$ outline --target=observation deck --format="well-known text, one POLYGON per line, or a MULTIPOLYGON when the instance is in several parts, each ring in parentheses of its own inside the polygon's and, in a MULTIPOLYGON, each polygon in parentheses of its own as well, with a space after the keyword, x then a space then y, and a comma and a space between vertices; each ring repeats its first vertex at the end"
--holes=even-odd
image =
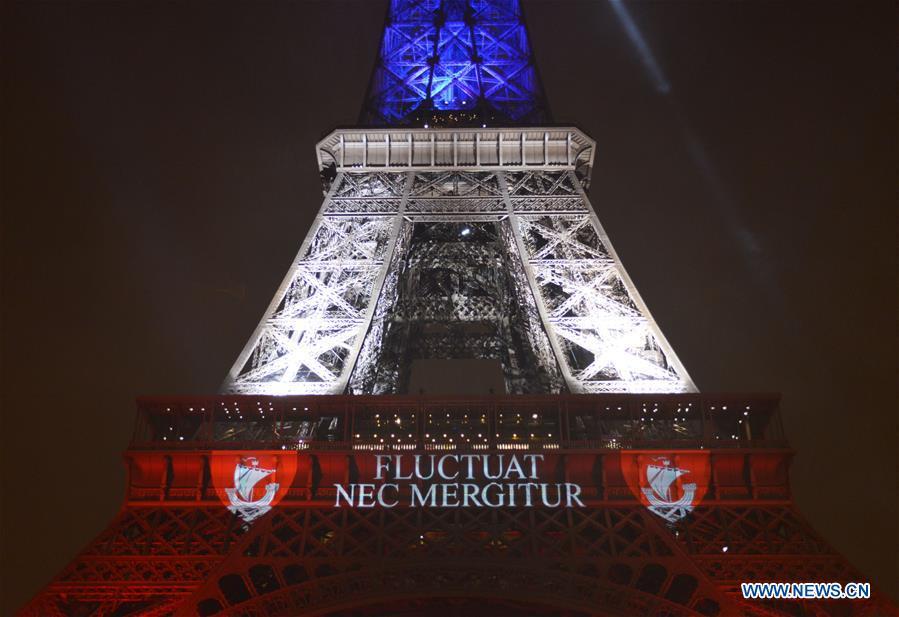
POLYGON ((556 171, 573 170, 585 190, 588 186, 595 155, 595 141, 577 128, 568 126, 544 127, 493 127, 471 128, 449 127, 430 128, 426 125, 422 128, 397 127, 391 128, 355 128, 334 130, 315 145, 319 170, 324 178, 339 172, 384 172, 464 170, 469 171, 523 170, 556 171))
POLYGON ((621 456, 635 453, 674 457, 708 453, 711 473, 705 501, 734 504, 750 502, 789 503, 788 467, 792 454, 783 438, 777 395, 691 394, 570 395, 447 397, 423 396, 288 396, 282 397, 231 395, 197 398, 146 397, 138 399, 138 419, 132 443, 126 455, 129 467, 128 503, 132 505, 149 505, 165 501, 187 506, 212 504, 218 500, 212 479, 211 460, 226 453, 259 452, 296 457, 297 471, 282 504, 294 507, 334 507, 335 485, 370 476, 375 455, 513 455, 540 454, 549 478, 579 484, 588 508, 639 503, 622 475, 621 456))
POLYGON ((785 447, 779 412, 779 396, 770 394, 737 395, 733 394, 589 394, 579 395, 487 396, 277 396, 223 395, 211 397, 143 397, 138 399, 138 421, 130 449, 265 449, 373 451, 532 450, 707 449, 785 447))

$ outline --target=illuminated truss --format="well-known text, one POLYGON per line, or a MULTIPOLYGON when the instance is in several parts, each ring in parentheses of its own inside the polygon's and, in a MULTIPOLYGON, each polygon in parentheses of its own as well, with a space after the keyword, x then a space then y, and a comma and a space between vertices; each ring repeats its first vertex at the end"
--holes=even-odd
POLYGON ((471 121, 476 117, 484 121, 538 123, 545 120, 538 81, 518 0, 392 0, 382 39, 379 58, 370 86, 364 117, 366 124, 404 124, 429 118, 431 113, 460 112, 460 118, 471 121))
POLYGON ((478 614, 548 613, 563 617, 848 615, 896 614, 886 598, 840 605, 825 601, 748 602, 738 595, 739 582, 864 580, 804 523, 791 504, 787 470, 790 456, 772 419, 777 398, 753 400, 659 393, 696 391, 628 277, 586 196, 596 144, 574 127, 537 127, 547 119, 518 0, 393 0, 362 121, 392 127, 335 130, 316 146, 325 193, 324 202, 285 279, 215 399, 143 399, 128 460, 129 480, 124 509, 20 614, 25 615, 309 615, 456 614, 476 604, 478 614), (374 452, 421 452, 541 452, 554 459, 552 478, 580 483, 585 507, 335 508, 338 486, 357 480, 374 452), (645 506, 621 462, 698 447, 709 455, 710 477, 703 501, 676 522, 645 506), (468 357, 500 362, 509 394, 550 393, 546 396, 448 398, 310 395, 402 393, 408 387, 411 361, 468 357), (284 463, 283 498, 249 524, 233 506, 230 484, 220 485, 222 450, 257 451, 284 463), (593 396, 557 396, 564 391, 593 396))
POLYGON ((232 392, 281 394, 338 393, 345 387, 348 358, 355 358, 354 346, 367 323, 373 298, 377 298, 385 270, 385 257, 395 238, 398 221, 395 216, 367 215, 366 210, 397 210, 406 176, 398 174, 344 175, 329 195, 322 215, 318 217, 292 267, 249 346, 240 357, 228 380, 227 389, 232 392), (329 208, 344 208, 362 214, 352 216, 328 215, 329 208), (345 197, 357 202, 357 208, 345 202, 345 197))
MULTIPOLYGON (((430 599, 479 607, 478 613, 503 614, 508 601, 559 616, 650 617, 833 615, 868 617, 897 614, 889 599, 875 593, 870 601, 746 601, 740 595, 740 582, 799 581, 859 581, 865 579, 803 520, 790 500, 788 467, 792 452, 779 444, 775 398, 713 397, 692 394, 662 396, 659 416, 688 414, 682 407, 695 404, 709 430, 724 416, 743 419, 744 402, 751 401, 758 430, 742 444, 709 448, 710 483, 704 499, 688 516, 672 524, 649 511, 620 472, 622 451, 585 440, 576 427, 608 420, 611 404, 625 408, 620 418, 637 417, 655 395, 504 397, 485 396, 455 403, 453 425, 470 415, 503 432, 503 414, 537 415, 575 439, 556 448, 553 476, 582 483, 585 507, 335 507, 336 484, 370 468, 371 452, 350 447, 351 434, 367 442, 369 430, 402 417, 404 423, 419 413, 418 439, 445 422, 430 412, 454 410, 447 399, 424 397, 280 397, 150 398, 141 400, 135 439, 125 456, 129 474, 124 509, 20 614, 29 616, 106 615, 394 615, 411 599, 421 613, 430 599), (223 503, 214 459, 238 455, 251 445, 260 452, 280 453, 279 445, 299 417, 321 419, 333 425, 300 452, 291 452, 297 471, 282 478, 289 486, 283 500, 249 526, 223 503), (242 431, 238 442, 211 427, 268 424, 270 431, 242 431), (175 449, 166 438, 182 434, 175 449), (239 419, 229 417, 228 408, 242 411, 239 419)), ((720 444, 708 429, 706 444, 720 444)), ((528 451, 546 452, 531 441, 528 451)))
MULTIPOLYGON (((620 505, 584 510, 546 509, 336 509, 329 507, 280 507, 245 531, 223 507, 158 503, 153 506, 129 507, 21 613, 25 615, 141 615, 198 614, 293 615, 303 612, 330 614, 341 607, 367 607, 382 602, 394 607, 404 598, 477 598, 488 608, 504 596, 553 607, 552 614, 658 615, 685 617, 703 615, 795 615, 799 602, 768 603, 748 602, 739 597, 739 583, 792 579, 857 581, 861 575, 827 546, 797 515, 793 507, 777 504, 703 507, 674 530, 640 507, 620 505)), ((846 615, 870 616, 893 614, 888 600, 879 598, 846 606, 846 615)), ((831 616, 832 602, 803 601, 803 614, 831 616)))
POLYGON ((415 130, 404 133, 337 131, 318 145, 321 165, 335 173, 320 212, 296 260, 262 321, 224 384, 227 392, 251 394, 317 394, 405 392, 412 360, 470 358, 498 360, 503 367, 507 392, 686 392, 695 388, 665 341, 618 260, 584 193, 593 143, 575 130, 452 130, 415 130))

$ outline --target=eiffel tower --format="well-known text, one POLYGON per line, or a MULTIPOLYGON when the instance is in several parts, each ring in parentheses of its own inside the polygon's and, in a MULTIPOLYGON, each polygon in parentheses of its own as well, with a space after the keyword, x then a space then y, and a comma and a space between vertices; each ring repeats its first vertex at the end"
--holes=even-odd
POLYGON ((267 311, 225 380, 219 396, 138 399, 138 424, 126 455, 129 476, 123 511, 22 612, 27 615, 462 615, 895 615, 895 607, 875 593, 869 600, 746 600, 739 589, 742 582, 848 582, 865 580, 811 529, 792 504, 788 479, 791 452, 781 433, 777 395, 699 394, 629 278, 587 196, 596 143, 577 128, 551 123, 518 0, 392 0, 359 126, 333 131, 315 146, 324 194, 320 211, 267 311), (419 362, 479 361, 501 375, 506 393, 477 396, 409 394, 419 362))

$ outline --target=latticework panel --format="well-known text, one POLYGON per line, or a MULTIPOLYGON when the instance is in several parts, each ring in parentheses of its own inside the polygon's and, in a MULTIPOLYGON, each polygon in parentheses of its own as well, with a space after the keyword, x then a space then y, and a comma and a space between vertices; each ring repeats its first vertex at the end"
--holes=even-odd
POLYGON ((39 616, 104 615, 169 615, 189 594, 206 580, 225 557, 237 545, 245 530, 231 513, 220 507, 181 507, 161 505, 157 507, 128 507, 80 554, 75 558, 33 602, 26 607, 22 614, 39 616))
POLYGON ((538 300, 542 304, 546 328, 554 338, 556 350, 572 390, 578 392, 691 392, 693 386, 669 349, 629 280, 592 212, 583 205, 585 200, 574 177, 566 172, 516 172, 507 174, 508 194, 516 214, 517 227, 538 300))
POLYGON ((446 172, 414 173, 410 198, 406 211, 410 214, 416 213, 442 215, 458 215, 492 213, 505 213, 506 207, 501 196, 497 174, 489 172, 463 172, 450 171, 446 172))
POLYGON ((720 507, 708 508, 698 507, 694 513, 692 523, 680 539, 692 554, 721 556, 722 552, 732 555, 767 555, 790 554, 807 555, 830 554, 834 553, 790 507, 720 507))
POLYGON ((789 614, 827 617, 841 615, 894 615, 897 611, 884 598, 877 596, 866 602, 848 600, 836 601, 791 600, 769 601, 755 601, 743 600, 739 584, 753 582, 864 582, 864 577, 826 543, 799 515, 792 506, 750 506, 734 507, 698 507, 678 536, 678 541, 698 566, 751 615, 778 615, 789 614))
POLYGON ((727 603, 715 586, 682 557, 671 536, 644 511, 636 507, 587 511, 526 509, 482 510, 398 510, 302 509, 277 511, 257 525, 235 553, 189 601, 199 607, 237 610, 240 614, 288 614, 300 607, 315 613, 335 600, 329 590, 341 589, 341 602, 367 604, 383 596, 441 594, 502 597, 506 592, 533 603, 584 610, 592 614, 621 615, 680 615, 717 614, 727 603))
POLYGON ((363 115, 363 123, 396 125, 442 117, 453 123, 469 121, 538 123, 545 119, 542 96, 518 0, 392 0, 384 30, 378 62, 371 82, 363 115))
POLYGON ((704 506, 672 527, 639 505, 580 509, 522 508, 495 509, 278 507, 249 526, 223 506, 160 507, 129 507, 23 611, 23 615, 267 615, 330 614, 367 606, 388 606, 403 599, 444 597, 516 602, 558 613, 615 616, 762 615, 851 616, 895 614, 895 610, 883 597, 865 601, 744 601, 738 595, 740 582, 789 580, 840 581, 863 580, 786 506, 704 506))
POLYGON ((468 172, 449 171, 445 172, 439 172, 415 173, 411 194, 412 198, 445 197, 454 197, 458 198, 471 197, 500 197, 500 191, 497 174, 489 172, 468 172))
POLYGON ((394 242, 407 174, 370 173, 366 174, 344 174, 335 182, 322 207, 322 213, 310 231, 296 260, 259 327, 235 365, 225 385, 228 392, 252 394, 332 394, 342 392, 359 343, 366 328, 394 242))
MULTIPOLYGON (((241 529, 235 527, 231 516, 226 510, 202 508, 162 506, 142 508, 127 508, 92 542, 82 555, 92 557, 129 556, 181 556, 185 555, 206 556, 218 556, 227 553, 235 540, 241 533, 241 529)), ((61 576, 64 580, 67 575, 64 571, 61 576)))
MULTIPOLYGON (((412 362, 417 359, 454 359, 465 358, 498 360, 505 374, 507 391, 516 393, 558 391, 563 387, 557 366, 536 311, 531 291, 515 246, 509 242, 508 223, 498 216, 477 223, 467 216, 417 218, 407 210, 408 221, 404 223, 397 272, 391 274, 382 291, 374 320, 349 385, 353 392, 381 394, 406 390, 412 362)), ((465 179, 465 174, 451 173, 415 178, 421 191, 458 191, 461 184, 465 191, 499 192, 495 174, 482 174, 480 178, 465 179), (481 189, 469 188, 476 183, 481 189)), ((475 199, 435 198, 431 215, 446 214, 445 205, 475 199)), ((505 210, 505 202, 495 200, 505 210)))
MULTIPOLYGON (((225 387, 227 392, 247 394, 339 394, 349 389, 355 393, 401 393, 406 387, 410 361, 419 358, 473 358, 501 360, 509 393, 557 392, 564 389, 580 393, 683 392, 695 389, 636 292, 598 222, 573 171, 445 170, 427 168, 403 173, 355 172, 339 173, 297 258, 258 329, 235 365, 225 387), (462 324, 481 324, 466 332, 462 324)), ((456 142, 451 140, 436 146, 435 152, 456 142)), ((546 141, 534 143, 537 148, 548 148, 546 141)))

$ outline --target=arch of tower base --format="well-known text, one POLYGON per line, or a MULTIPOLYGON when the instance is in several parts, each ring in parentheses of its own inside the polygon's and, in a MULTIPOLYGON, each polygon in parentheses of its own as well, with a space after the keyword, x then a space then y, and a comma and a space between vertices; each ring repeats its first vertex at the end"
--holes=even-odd
POLYGON ((657 394, 455 398, 360 396, 142 399, 134 440, 125 457, 129 473, 125 508, 21 614, 28 615, 193 615, 306 615, 453 614, 670 615, 895 615, 886 600, 749 602, 739 597, 741 582, 865 580, 810 528, 791 503, 787 470, 792 453, 777 440, 776 399, 762 396, 657 394), (550 504, 527 487, 576 487, 577 501, 562 506, 549 488, 550 504), (670 506, 642 502, 659 478, 669 482, 670 506), (678 434, 689 450, 662 439, 671 420, 686 428, 678 434), (749 428, 725 445, 719 437, 748 417, 749 428), (238 494, 244 478, 259 480, 252 493, 238 494), (414 443, 383 444, 381 435, 407 437, 414 443), (462 441, 480 430, 486 438, 484 445, 462 441), (655 421, 643 428, 644 414, 655 421))
POLYGON ((469 602, 518 602, 580 613, 604 615, 724 615, 731 601, 686 555, 667 529, 642 508, 620 507, 574 511, 566 508, 302 508, 278 507, 235 538, 228 557, 219 563, 179 606, 182 615, 251 614, 327 614, 382 603, 451 597, 469 602))
POLYGON ((320 209, 271 303, 226 377, 220 395, 140 398, 135 432, 124 458, 129 472, 124 509, 22 612, 34 616, 309 615, 514 615, 822 617, 897 614, 886 599, 770 602, 743 600, 741 582, 865 581, 795 513, 789 483, 790 450, 782 434, 778 395, 699 393, 627 272, 587 195, 597 143, 575 126, 554 123, 548 114, 518 0, 392 0, 360 125, 331 131, 315 147, 324 196, 320 209), (435 375, 447 389, 411 393, 413 365, 470 361, 500 367, 506 393, 464 382, 462 371, 435 375))
MULTIPOLYGON (((712 610, 701 613, 647 592, 599 580, 591 576, 555 570, 551 567, 522 567, 500 562, 465 562, 436 564, 424 562, 384 568, 372 568, 304 582, 231 606, 230 612, 242 615, 265 615, 289 617, 293 615, 341 617, 345 615, 407 614, 438 615, 484 614, 491 607, 502 610, 504 615, 546 615, 613 617, 630 617, 634 615, 664 614, 672 617, 708 614, 717 614, 717 603, 708 600, 704 605, 712 610)), ((183 615, 204 614, 201 604, 195 611, 186 606, 183 615)))

